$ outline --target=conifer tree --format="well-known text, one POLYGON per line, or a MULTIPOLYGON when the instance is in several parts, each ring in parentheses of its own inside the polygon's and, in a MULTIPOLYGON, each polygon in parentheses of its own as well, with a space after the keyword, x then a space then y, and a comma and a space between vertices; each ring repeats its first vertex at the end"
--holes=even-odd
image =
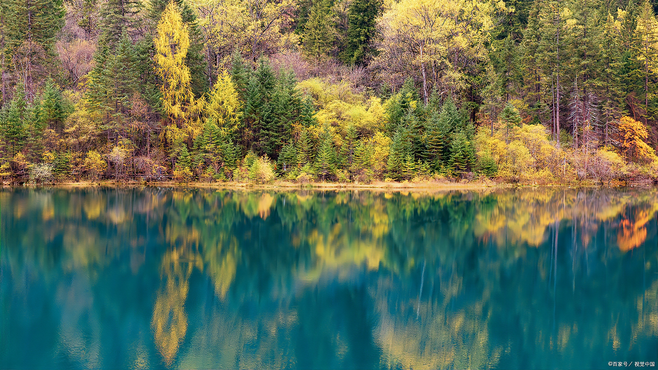
POLYGON ((343 144, 341 148, 341 157, 339 162, 344 168, 351 169, 354 162, 355 148, 357 144, 357 139, 358 139, 356 127, 352 124, 349 124, 346 130, 346 135, 343 141, 343 144))
MULTIPOLYGON (((189 41, 185 58, 185 63, 188 67, 190 75, 190 87, 192 92, 196 98, 200 98, 208 89, 209 85, 209 76, 206 75, 207 65, 204 55, 203 37, 197 23, 197 18, 193 9, 183 0, 151 0, 149 4, 149 16, 153 24, 159 24, 162 16, 168 7, 170 2, 174 2, 179 12, 182 21, 185 25, 189 33, 188 37, 189 41)), ((153 34, 158 34, 156 29, 153 34)))
POLYGON ((307 56, 321 59, 331 56, 334 43, 336 37, 336 33, 331 5, 331 0, 314 0, 314 3, 309 12, 308 21, 304 24, 303 41, 303 48, 304 52, 307 56))
POLYGON ((232 139, 238 132, 242 114, 242 104, 239 99, 239 95, 231 76, 225 71, 219 75, 209 95, 205 111, 206 115, 213 120, 220 129, 223 129, 232 139))
POLYGON ((296 168, 298 164, 297 159, 297 151, 294 144, 291 141, 284 145, 279 156, 277 163, 277 167, 282 174, 288 173, 296 168))
POLYGON ((447 160, 443 153, 447 152, 446 147, 450 133, 450 128, 448 125, 448 120, 441 118, 438 112, 433 112, 432 114, 426 122, 425 130, 426 134, 427 158, 430 162, 435 170, 439 170, 443 161, 447 160))
POLYGON ((326 176, 332 175, 335 169, 336 163, 336 155, 332 135, 328 128, 329 127, 325 127, 321 140, 321 144, 317 154, 316 163, 316 168, 317 172, 321 175, 323 181, 328 177, 326 176))
POLYGON ((22 83, 26 98, 29 102, 36 97, 37 91, 36 86, 43 77, 48 67, 48 63, 54 59, 53 49, 56 36, 64 23, 65 11, 61 0, 3 0, 5 21, 3 29, 5 41, 6 57, 10 58, 16 74, 15 76, 22 83))
POLYGON ((193 102, 193 97, 190 84, 191 80, 190 72, 186 62, 187 53, 190 43, 188 27, 183 21, 177 5, 172 0, 163 13, 157 28, 157 36, 154 40, 156 51, 155 59, 156 65, 156 71, 162 82, 161 88, 163 107, 171 122, 181 127, 187 118, 188 109, 193 102))
POLYGON ((302 129, 300 133, 299 138, 297 142, 297 156, 298 166, 301 168, 308 164, 313 163, 313 146, 309 132, 305 129, 302 129))
POLYGON ((139 90, 136 61, 133 45, 127 33, 123 32, 122 36, 114 46, 109 45, 102 45, 100 50, 95 54, 96 64, 89 77, 89 87, 87 91, 87 98, 92 108, 102 115, 102 129, 107 130, 108 136, 117 140, 121 132, 125 132, 132 104, 132 99, 139 90))
POLYGON ((647 123, 647 119, 652 115, 649 111, 649 82, 650 76, 654 74, 658 69, 658 24, 652 7, 649 0, 644 0, 637 19, 634 37, 636 41, 635 48, 638 61, 643 65, 644 73, 645 116, 645 124, 647 123))
POLYGON ((10 103, 6 108, 5 114, 3 114, 4 122, 2 122, 2 128, 3 138, 7 146, 8 151, 7 154, 9 158, 13 158, 19 151, 21 151, 26 142, 27 137, 27 133, 25 121, 27 113, 27 103, 23 92, 20 88, 15 92, 14 97, 10 103))
POLYGON ((134 34, 139 27, 137 16, 142 7, 140 2, 136 0, 108 0, 101 6, 100 17, 100 22, 101 34, 99 44, 114 51, 116 46, 126 34, 130 35, 134 34))
POLYGON ((382 14, 383 4, 383 0, 354 0, 350 5, 348 12, 349 22, 347 33, 347 46, 343 53, 342 59, 348 63, 359 65, 363 65, 377 52, 373 46, 373 42, 376 36, 376 22, 378 17, 382 14))
POLYGON ((453 171, 458 174, 464 173, 470 168, 473 159, 469 141, 465 133, 461 129, 451 135, 450 152, 450 158, 449 163, 453 171))
POLYGON ((65 101, 61 91, 55 84, 53 80, 49 79, 46 83, 43 93, 41 97, 39 113, 39 120, 47 127, 53 128, 56 132, 61 133, 64 128, 64 122, 70 113, 71 109, 65 101))
POLYGON ((405 178, 405 171, 404 171, 407 160, 407 156, 411 156, 411 161, 413 161, 412 149, 409 140, 408 130, 402 126, 396 132, 391 143, 387 165, 387 169, 390 176, 394 179, 399 180, 405 178))

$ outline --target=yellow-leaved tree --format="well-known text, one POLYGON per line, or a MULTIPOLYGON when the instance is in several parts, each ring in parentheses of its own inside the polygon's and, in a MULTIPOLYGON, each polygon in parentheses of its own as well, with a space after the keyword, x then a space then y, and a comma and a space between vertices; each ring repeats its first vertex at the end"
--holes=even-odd
POLYGON ((237 51, 249 59, 255 60, 259 55, 271 55, 276 52, 284 45, 293 45, 297 43, 296 34, 283 32, 291 20, 294 8, 294 0, 265 1, 257 0, 189 0, 190 5, 194 8, 199 16, 199 23, 205 35, 209 49, 220 65, 228 61, 228 56, 237 51))
POLYGON ((493 18, 496 12, 505 10, 504 2, 488 0, 401 0, 399 1, 388 1, 387 8, 380 22, 380 28, 384 37, 382 57, 381 61, 386 64, 392 77, 418 75, 422 81, 424 100, 428 100, 428 92, 435 87, 439 92, 465 88, 465 69, 471 62, 486 58, 486 43, 490 37, 490 32, 494 25, 493 18))
POLYGON ((618 128, 621 136, 621 146, 625 153, 628 160, 638 162, 650 162, 656 159, 655 151, 644 141, 648 138, 648 133, 645 125, 641 122, 637 121, 630 117, 625 116, 620 119, 618 128))
POLYGON ((227 134, 231 136, 237 132, 241 114, 241 104, 238 93, 230 75, 224 70, 218 78, 209 95, 209 99, 206 108, 206 113, 209 119, 213 119, 219 128, 227 134))
POLYGON ((190 71, 185 61, 190 43, 188 26, 183 22, 178 6, 173 1, 168 4, 157 26, 157 34, 154 40, 156 51, 155 59, 156 65, 156 72, 161 81, 160 89, 162 96, 163 107, 171 122, 180 127, 184 127, 188 118, 189 108, 195 105, 194 98, 190 85, 191 79, 190 71))

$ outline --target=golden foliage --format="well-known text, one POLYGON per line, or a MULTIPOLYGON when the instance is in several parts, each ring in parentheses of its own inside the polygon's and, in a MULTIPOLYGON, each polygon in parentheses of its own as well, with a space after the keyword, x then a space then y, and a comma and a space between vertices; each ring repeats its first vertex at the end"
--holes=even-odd
POLYGON ((191 79, 190 71, 185 61, 190 44, 188 26, 183 22, 179 9, 172 0, 167 6, 157 26, 157 35, 154 39, 156 54, 154 58, 156 63, 156 72, 163 82, 160 88, 164 110, 172 121, 182 123, 186 122, 189 107, 194 105, 194 98, 190 87, 191 79))
POLYGON ((622 137, 622 147, 628 159, 632 161, 646 162, 650 162, 656 159, 655 151, 645 142, 648 136, 648 132, 644 124, 629 117, 625 116, 620 119, 618 128, 622 137))
POLYGON ((206 107, 206 113, 208 117, 214 119, 218 127, 230 135, 236 133, 240 122, 242 104, 239 99, 238 93, 230 76, 226 70, 223 70, 209 94, 209 98, 206 107))

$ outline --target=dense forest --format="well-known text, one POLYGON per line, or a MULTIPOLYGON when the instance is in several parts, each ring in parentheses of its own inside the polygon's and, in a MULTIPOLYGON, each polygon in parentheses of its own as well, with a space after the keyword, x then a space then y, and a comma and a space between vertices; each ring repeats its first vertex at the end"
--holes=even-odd
POLYGON ((94 180, 271 182, 276 180, 357 182, 492 178, 507 182, 536 183, 654 179, 658 176, 658 40, 657 1, 616 0, 218 0, 3 0, 0 4, 0 180, 13 183, 94 180))

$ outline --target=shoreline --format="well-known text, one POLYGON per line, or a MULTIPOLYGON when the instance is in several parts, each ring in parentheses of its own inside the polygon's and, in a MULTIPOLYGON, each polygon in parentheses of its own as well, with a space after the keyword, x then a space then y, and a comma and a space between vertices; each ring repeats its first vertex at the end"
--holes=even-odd
POLYGON ((586 182, 571 184, 517 184, 489 181, 457 182, 442 181, 400 182, 389 182, 379 181, 368 184, 324 182, 295 183, 291 182, 279 181, 269 184, 225 182, 210 183, 198 182, 190 182, 186 183, 170 181, 149 182, 104 180, 97 182, 90 181, 68 182, 62 182, 47 184, 27 184, 19 185, 3 184, 2 187, 16 188, 23 187, 29 188, 42 187, 71 189, 78 188, 112 188, 161 187, 195 189, 233 190, 252 191, 261 190, 284 191, 356 191, 417 192, 470 191, 527 188, 649 188, 656 186, 650 182, 636 182, 605 184, 595 184, 586 182))

